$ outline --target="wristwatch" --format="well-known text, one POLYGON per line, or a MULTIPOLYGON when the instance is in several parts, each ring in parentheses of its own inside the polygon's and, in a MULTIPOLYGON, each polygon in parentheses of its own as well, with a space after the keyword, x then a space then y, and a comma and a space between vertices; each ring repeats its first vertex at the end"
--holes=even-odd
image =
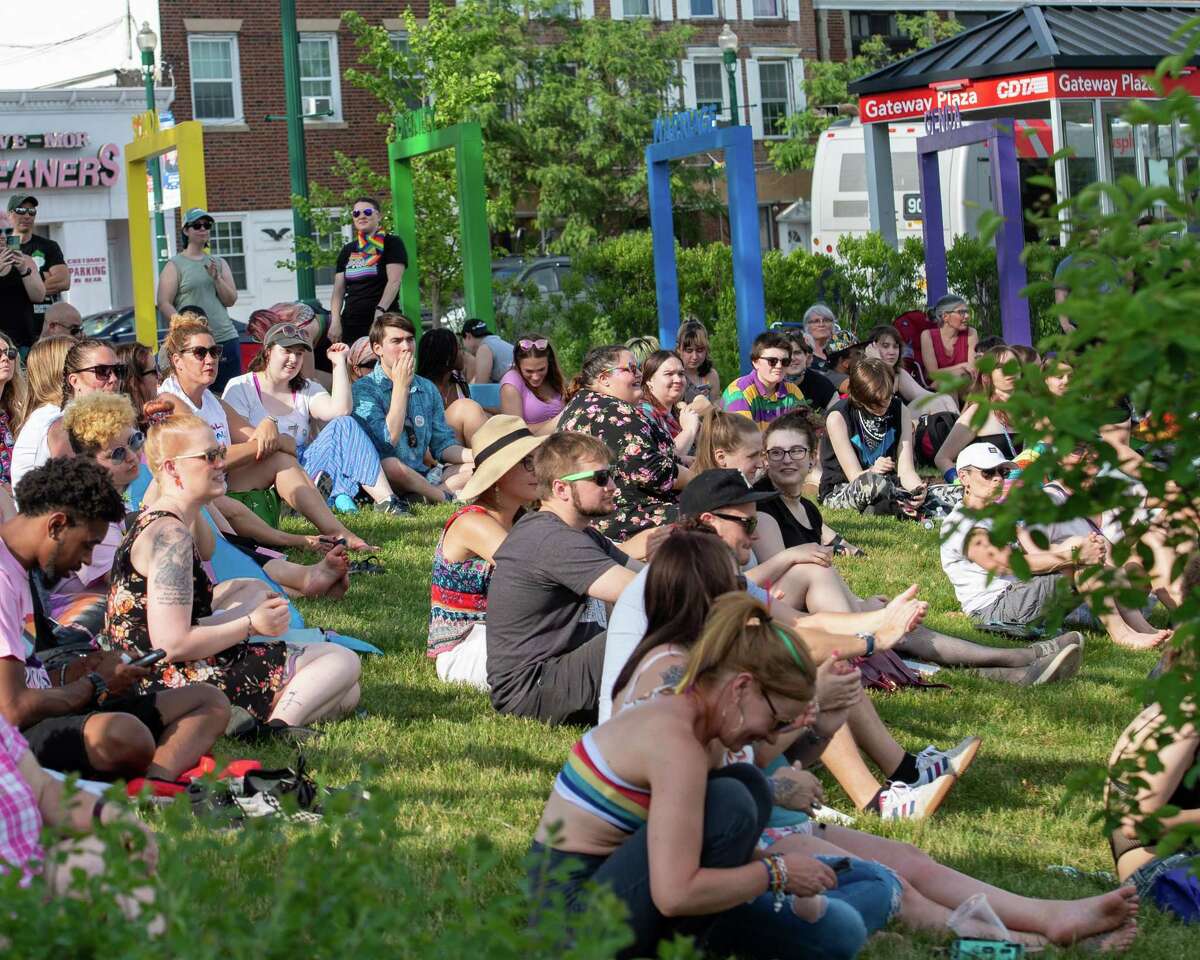
POLYGON ((99 673, 93 671, 86 674, 86 679, 92 684, 94 689, 92 701, 96 706, 101 706, 108 700, 110 693, 106 681, 99 673))
POLYGON ((33 271, 31 267, 24 272, 17 275, 22 279, 29 276, 33 271))
POLYGON ((860 632, 855 635, 866 643, 866 650, 864 656, 871 656, 875 650, 876 644, 876 636, 872 633, 860 632))

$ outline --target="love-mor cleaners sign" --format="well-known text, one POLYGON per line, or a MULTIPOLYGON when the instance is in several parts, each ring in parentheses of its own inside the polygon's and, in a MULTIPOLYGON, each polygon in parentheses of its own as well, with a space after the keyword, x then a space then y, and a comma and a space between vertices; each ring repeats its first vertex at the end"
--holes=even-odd
POLYGON ((85 132, 0 133, 0 154, 9 154, 0 158, 0 191, 86 188, 91 187, 113 187, 120 175, 120 147, 109 142, 100 147, 94 156, 59 157, 54 155, 31 157, 24 152, 29 150, 50 151, 83 150, 88 148, 91 139, 85 132))

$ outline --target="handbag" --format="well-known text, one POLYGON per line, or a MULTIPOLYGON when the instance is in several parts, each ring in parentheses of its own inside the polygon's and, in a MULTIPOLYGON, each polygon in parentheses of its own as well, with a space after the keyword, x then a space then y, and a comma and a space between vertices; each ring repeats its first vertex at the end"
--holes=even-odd
POLYGON ((272 528, 278 529, 281 515, 281 503, 278 493, 271 487, 264 490, 257 490, 229 492, 225 495, 242 503, 272 528))
POLYGON ((862 685, 865 689, 891 693, 904 688, 919 688, 928 689, 937 688, 948 689, 948 684, 932 682, 907 666, 900 657, 891 650, 878 650, 870 655, 851 658, 849 662, 860 670, 862 685))

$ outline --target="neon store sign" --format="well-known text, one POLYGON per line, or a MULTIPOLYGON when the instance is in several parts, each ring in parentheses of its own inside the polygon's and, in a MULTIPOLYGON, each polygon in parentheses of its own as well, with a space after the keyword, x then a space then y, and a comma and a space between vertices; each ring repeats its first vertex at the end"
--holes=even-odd
POLYGON ((20 151, 35 150, 58 151, 87 149, 91 141, 86 132, 42 132, 38 133, 0 133, 0 154, 18 154, 0 158, 0 191, 86 188, 91 187, 113 187, 120 175, 120 147, 110 143, 100 146, 95 155, 68 157, 48 156, 31 157, 20 155, 20 151))

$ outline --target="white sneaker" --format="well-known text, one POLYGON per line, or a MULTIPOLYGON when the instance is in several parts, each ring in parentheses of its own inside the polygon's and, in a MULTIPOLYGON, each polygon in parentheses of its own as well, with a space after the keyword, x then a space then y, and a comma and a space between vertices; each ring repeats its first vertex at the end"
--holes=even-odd
POLYGON ((934 814, 954 784, 956 779, 952 773, 946 773, 929 783, 919 786, 914 786, 897 781, 891 783, 880 797, 880 819, 922 819, 934 814))
POLYGON ((927 784, 948 773, 959 776, 971 765, 981 744, 981 739, 976 736, 969 736, 948 751, 942 751, 930 744, 916 756, 916 764, 919 774, 912 786, 921 786, 927 784))
POLYGON ((814 808, 811 819, 819 823, 829 824, 847 827, 853 826, 855 822, 855 818, 828 806, 822 805, 814 808))

